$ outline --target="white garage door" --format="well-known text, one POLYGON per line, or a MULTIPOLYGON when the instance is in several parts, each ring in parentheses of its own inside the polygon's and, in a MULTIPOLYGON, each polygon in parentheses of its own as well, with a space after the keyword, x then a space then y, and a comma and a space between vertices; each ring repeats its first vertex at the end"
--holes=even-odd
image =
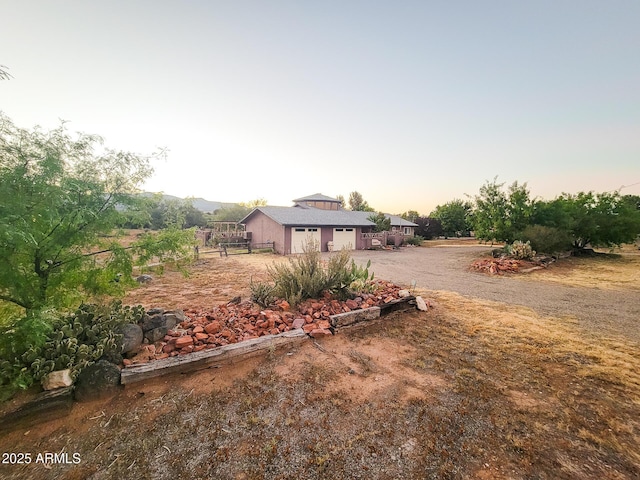
POLYGON ((291 245, 291 253, 303 253, 305 245, 312 239, 316 242, 318 249, 320 249, 321 235, 321 228, 301 228, 292 228, 291 245))
POLYGON ((333 247, 334 251, 338 251, 342 249, 353 250, 356 248, 356 233, 354 228, 334 228, 333 237, 333 247))

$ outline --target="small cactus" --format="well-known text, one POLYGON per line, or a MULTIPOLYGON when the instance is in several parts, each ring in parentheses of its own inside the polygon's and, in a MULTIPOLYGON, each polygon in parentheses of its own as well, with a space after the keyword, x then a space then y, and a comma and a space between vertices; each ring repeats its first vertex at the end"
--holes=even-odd
POLYGON ((532 248, 529 241, 525 243, 521 241, 517 240, 510 245, 509 254, 516 259, 525 260, 530 260, 535 256, 536 252, 532 248))

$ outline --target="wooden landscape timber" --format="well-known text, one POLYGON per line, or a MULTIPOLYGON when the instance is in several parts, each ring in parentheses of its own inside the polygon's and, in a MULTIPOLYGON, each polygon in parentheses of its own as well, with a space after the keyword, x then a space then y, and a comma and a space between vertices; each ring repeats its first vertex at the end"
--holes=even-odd
POLYGON ((214 367, 229 364, 268 352, 279 347, 292 345, 305 340, 307 336, 303 330, 299 329, 275 335, 266 335, 261 337, 202 351, 154 361, 149 363, 127 367, 121 371, 121 381, 124 385, 171 373, 176 373, 214 367))

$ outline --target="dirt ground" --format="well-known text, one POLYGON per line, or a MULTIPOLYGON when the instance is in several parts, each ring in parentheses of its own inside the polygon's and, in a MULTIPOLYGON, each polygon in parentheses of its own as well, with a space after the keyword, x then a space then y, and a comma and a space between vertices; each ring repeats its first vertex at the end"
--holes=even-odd
MULTIPOLYGON (((21 430, 0 433, 0 452, 63 452, 79 454, 79 464, 0 464, 0 478, 67 479, 153 478, 272 479, 419 479, 432 478, 525 479, 628 479, 640 477, 640 363, 637 334, 639 280, 630 273, 630 284, 616 284, 616 278, 638 268, 636 256, 598 258, 600 278, 591 286, 568 280, 592 277, 593 262, 564 263, 534 276, 491 277, 467 271, 469 261, 487 249, 483 246, 402 249, 390 252, 353 252, 357 262, 371 260, 376 277, 415 287, 415 291, 430 299, 434 307, 430 311, 395 314, 368 326, 342 330, 337 335, 217 369, 207 369, 127 386, 113 399, 76 404, 68 417, 21 430), (608 304, 598 313, 582 305, 591 295, 608 304), (620 311, 615 302, 627 298, 620 311)), ((211 256, 195 263, 188 278, 171 271, 132 292, 126 301, 167 308, 208 307, 240 295, 246 298, 250 279, 264 278, 264 265, 283 258, 263 255, 222 258, 211 256)))

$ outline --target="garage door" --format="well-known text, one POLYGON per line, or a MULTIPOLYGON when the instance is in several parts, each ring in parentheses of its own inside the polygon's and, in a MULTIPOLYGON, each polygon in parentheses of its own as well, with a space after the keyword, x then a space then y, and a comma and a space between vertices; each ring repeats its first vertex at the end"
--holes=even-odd
POLYGON ((312 239, 316 242, 318 250, 320 248, 321 236, 321 228, 292 228, 291 247, 291 253, 304 253, 304 246, 312 239))
POLYGON ((333 237, 333 247, 334 251, 338 251, 342 249, 353 250, 356 248, 356 233, 354 228, 334 228, 333 237))

